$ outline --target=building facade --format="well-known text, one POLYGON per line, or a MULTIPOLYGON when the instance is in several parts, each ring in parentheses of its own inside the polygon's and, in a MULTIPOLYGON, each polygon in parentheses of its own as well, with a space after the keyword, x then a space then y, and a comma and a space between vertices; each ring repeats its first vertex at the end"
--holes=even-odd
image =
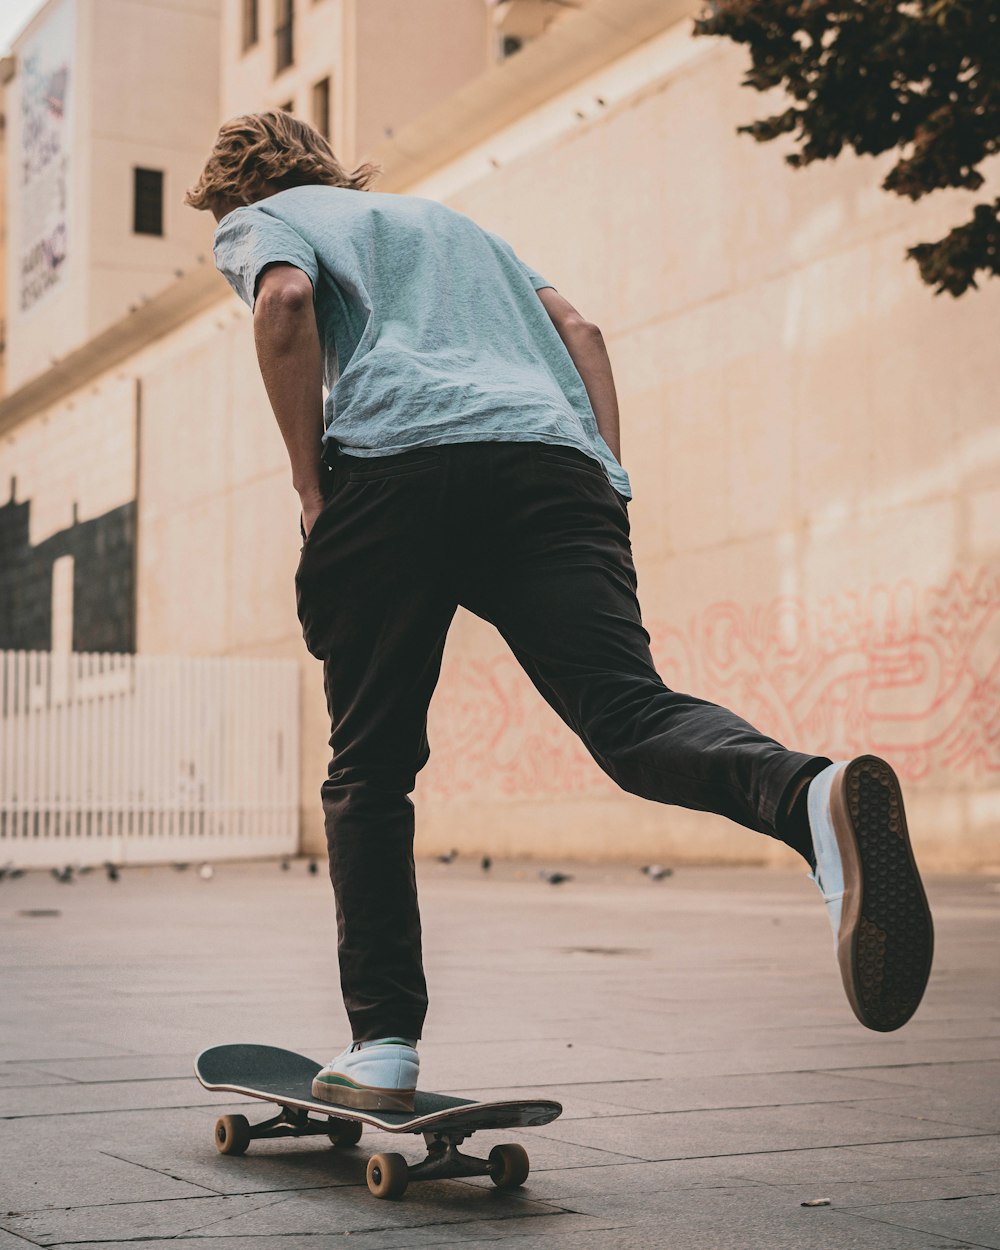
MULTIPOLYGON (((888 757, 904 779, 917 851, 928 868, 973 869, 996 865, 1000 806, 1000 448, 991 411, 1000 376, 992 340, 1000 290, 990 284, 958 301, 932 295, 903 256, 907 245, 942 232, 965 212, 969 198, 954 192, 915 206, 879 191, 885 163, 848 157, 795 173, 777 144, 757 146, 735 130, 761 110, 761 99, 741 88, 743 54, 724 42, 691 38, 693 5, 681 0, 591 0, 585 5, 374 0, 247 4, 226 0, 217 11, 217 98, 191 132, 191 178, 222 116, 287 103, 328 132, 345 165, 371 158, 385 167, 376 189, 435 197, 501 234, 603 330, 616 373, 640 602, 666 684, 727 705, 792 747, 838 757, 869 750, 888 757)), ((318 790, 328 761, 321 671, 301 645, 291 583, 300 541, 285 452, 258 376, 249 314, 210 265, 211 219, 173 205, 188 218, 168 275, 138 256, 96 300, 59 275, 38 299, 51 313, 54 364, 25 327, 8 334, 6 391, 0 409, 0 647, 67 645, 193 655, 295 656, 302 666, 302 845, 322 847, 318 790)), ((650 803, 618 791, 533 689, 496 633, 476 617, 458 613, 428 723, 431 755, 416 788, 419 851, 738 862, 795 862, 784 848, 712 816, 650 803)), ((5 89, 9 203, 16 138, 19 61, 5 89)), ((152 169, 157 145, 138 136, 101 159, 152 169)), ((23 286, 26 237, 8 246, 8 318, 23 286)), ((69 176, 94 186, 95 147, 68 146, 69 176)), ((94 263, 113 254, 111 217, 95 210, 94 263)), ((78 47, 59 26, 50 49, 78 47)), ((149 240, 119 240, 125 258, 149 240)))

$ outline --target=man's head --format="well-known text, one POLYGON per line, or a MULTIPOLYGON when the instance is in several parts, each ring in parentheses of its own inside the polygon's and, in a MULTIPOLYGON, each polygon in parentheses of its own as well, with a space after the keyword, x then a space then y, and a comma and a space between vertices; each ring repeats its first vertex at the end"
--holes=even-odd
POLYGON ((249 204, 291 187, 314 184, 337 186, 357 190, 369 190, 368 184, 381 172, 381 167, 366 162, 350 173, 340 164, 325 138, 312 126, 284 111, 270 110, 264 112, 241 115, 224 123, 198 180, 186 193, 184 203, 197 209, 212 211, 217 221, 226 213, 237 206, 249 204))

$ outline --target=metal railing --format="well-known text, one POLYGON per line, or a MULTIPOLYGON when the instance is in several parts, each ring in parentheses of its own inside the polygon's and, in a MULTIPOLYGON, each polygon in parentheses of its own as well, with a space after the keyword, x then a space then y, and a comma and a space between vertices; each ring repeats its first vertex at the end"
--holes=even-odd
POLYGON ((249 857, 295 852, 298 840, 298 667, 294 661, 212 657, 165 657, 123 654, 0 651, 0 862, 29 867, 76 864, 160 862, 249 857))

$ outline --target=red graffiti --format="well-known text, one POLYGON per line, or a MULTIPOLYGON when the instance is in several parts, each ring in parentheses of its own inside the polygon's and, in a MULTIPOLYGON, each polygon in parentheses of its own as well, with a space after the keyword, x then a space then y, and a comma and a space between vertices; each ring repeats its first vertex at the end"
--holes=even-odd
MULTIPOLYGON (((726 706, 790 748, 841 758, 870 751, 889 759, 902 777, 914 781, 945 773, 973 781, 1000 772, 1000 569, 954 572, 942 586, 921 588, 910 581, 827 597, 810 606, 798 597, 782 596, 755 607, 721 600, 689 619, 685 627, 646 620, 656 667, 666 685, 726 706)), ((432 756, 418 783, 421 793, 435 798, 594 795, 614 788, 570 730, 542 700, 511 655, 500 649, 486 659, 447 655, 428 721, 432 756)))

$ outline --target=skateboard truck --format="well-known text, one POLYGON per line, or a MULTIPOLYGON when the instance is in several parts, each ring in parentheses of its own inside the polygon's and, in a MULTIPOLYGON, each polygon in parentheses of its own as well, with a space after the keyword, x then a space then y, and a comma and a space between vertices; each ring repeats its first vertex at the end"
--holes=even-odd
POLYGON ((465 1134, 439 1133, 424 1133, 427 1150, 427 1156, 417 1164, 408 1165, 408 1179, 412 1181, 487 1175, 493 1174, 489 1161, 464 1154, 457 1148, 465 1139, 465 1134))
MULTIPOLYGON (((367 1186, 375 1197, 397 1198, 402 1196, 410 1181, 447 1179, 488 1175, 499 1189, 519 1187, 527 1178, 530 1166, 527 1154, 521 1146, 511 1143, 494 1147, 486 1160, 465 1154, 458 1148, 468 1135, 459 1132, 431 1131, 423 1134, 427 1150, 426 1158, 412 1165, 399 1153, 374 1154, 369 1160, 366 1171, 367 1186)), ((277 1115, 253 1125, 242 1115, 225 1115, 216 1120, 215 1141, 220 1154, 244 1154, 252 1140, 275 1138, 326 1135, 335 1147, 355 1146, 362 1137, 362 1123, 330 1116, 325 1123, 312 1117, 306 1109, 283 1106, 277 1115)))

